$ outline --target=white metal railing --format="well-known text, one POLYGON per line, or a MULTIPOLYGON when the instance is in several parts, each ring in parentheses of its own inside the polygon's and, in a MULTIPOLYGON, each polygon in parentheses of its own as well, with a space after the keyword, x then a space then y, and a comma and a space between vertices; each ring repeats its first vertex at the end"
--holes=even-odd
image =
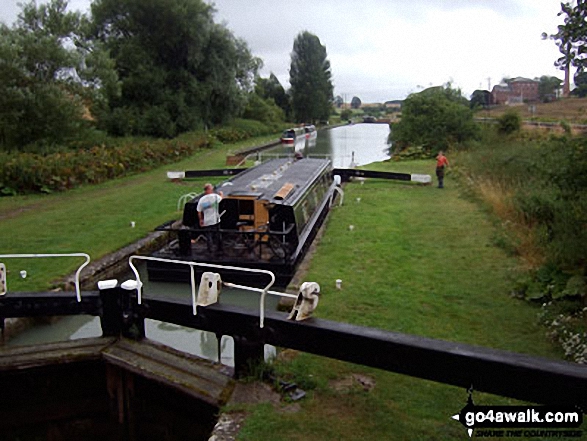
POLYGON ((193 193, 188 193, 181 196, 178 200, 177 207, 177 211, 181 210, 181 209, 186 203, 188 201, 193 199, 199 195, 199 193, 195 193, 191 192, 193 193))
POLYGON ((75 282, 77 302, 81 302, 81 293, 79 277, 81 272, 89 263, 91 259, 89 255, 85 253, 69 253, 67 254, 4 254, 0 255, 0 259, 7 258, 42 258, 65 257, 83 257, 87 260, 81 264, 75 274, 75 282))
POLYGON ((222 270, 237 271, 269 275, 271 281, 263 288, 256 288, 228 283, 222 283, 226 286, 261 293, 260 304, 260 327, 264 328, 265 299, 267 294, 276 295, 287 297, 297 298, 297 295, 287 294, 269 290, 275 282, 275 276, 273 272, 266 270, 228 266, 197 262, 190 262, 145 256, 135 256, 129 257, 129 264, 136 278, 136 286, 131 286, 127 285, 129 289, 136 289, 138 304, 142 304, 142 290, 143 284, 141 281, 139 272, 132 262, 135 260, 155 261, 190 266, 191 293, 192 301, 193 315, 197 315, 197 303, 196 284, 194 267, 214 268, 222 270))

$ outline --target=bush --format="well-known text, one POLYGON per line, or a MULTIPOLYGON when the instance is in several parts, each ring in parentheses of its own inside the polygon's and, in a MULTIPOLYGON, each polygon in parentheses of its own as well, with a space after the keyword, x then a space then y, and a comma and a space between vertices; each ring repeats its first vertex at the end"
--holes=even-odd
POLYGON ((498 118, 498 129, 500 133, 508 135, 515 133, 520 131, 521 127, 521 117, 517 111, 513 110, 509 110, 498 118))
POLYGON ((189 143, 176 140, 167 141, 161 140, 123 143, 114 147, 98 146, 85 150, 62 152, 45 155, 29 153, 12 154, 0 152, 0 194, 9 195, 20 193, 62 191, 85 184, 93 184, 123 176, 129 173, 149 170, 161 164, 176 162, 181 158, 189 156, 199 149, 209 146, 211 142, 209 137, 202 135, 193 142, 189 143))
MULTIPOLYGON (((49 154, 0 152, 0 195, 11 195, 21 193, 63 191, 84 184, 92 184, 123 176, 129 173, 146 171, 162 164, 172 163, 189 156, 199 149, 211 146, 215 142, 234 143, 256 136, 261 136, 279 132, 285 128, 283 124, 267 125, 257 121, 239 119, 232 122, 230 126, 213 129, 207 135, 197 132, 186 133, 173 140, 136 140, 132 139, 118 140, 106 139, 96 130, 94 139, 108 141, 94 147, 77 151, 64 149, 49 154)), ((156 119, 160 116, 155 112, 152 117, 156 119)), ((84 142, 90 142, 93 138, 87 138, 84 142)), ((162 123, 166 121, 163 115, 162 123)))

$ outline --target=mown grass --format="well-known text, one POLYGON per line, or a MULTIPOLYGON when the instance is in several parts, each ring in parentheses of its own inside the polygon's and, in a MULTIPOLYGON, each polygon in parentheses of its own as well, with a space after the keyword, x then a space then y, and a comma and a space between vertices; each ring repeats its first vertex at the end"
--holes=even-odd
MULTIPOLYGON (((278 137, 274 135, 251 139, 239 143, 223 145, 219 144, 212 148, 203 149, 191 157, 175 164, 163 166, 149 172, 110 181, 106 183, 48 195, 31 195, 0 198, 0 254, 33 253, 61 253, 86 252, 95 260, 148 235, 159 224, 181 216, 176 210, 178 198, 182 195, 191 192, 200 192, 205 179, 217 183, 223 178, 208 178, 175 183, 166 179, 166 170, 225 168, 226 152, 267 142, 278 137), (135 228, 131 228, 130 221, 136 222, 135 228)), ((4 260, 9 272, 9 289, 16 291, 49 289, 54 281, 75 270, 84 260, 79 258, 65 259, 30 259, 24 260, 8 259, 4 260), (27 269, 28 277, 24 280, 16 276, 21 269, 27 269)))
MULTIPOLYGON (((460 196, 460 191, 449 174, 445 180, 446 189, 396 182, 369 180, 362 185, 353 182, 345 187, 345 204, 331 213, 325 234, 318 247, 306 280, 320 282, 322 293, 316 316, 333 320, 383 329, 549 357, 559 358, 560 354, 546 339, 536 320, 537 307, 510 297, 510 273, 517 261, 492 244, 493 224, 479 206, 460 196), (342 279, 342 291, 335 288, 335 279, 342 279)), ((238 440, 431 440, 466 439, 464 428, 449 418, 461 409, 467 398, 466 390, 306 354, 299 354, 293 363, 277 362, 277 370, 296 381, 310 379, 314 387, 296 414, 264 405, 249 408, 250 415, 238 440), (368 375, 376 381, 376 386, 368 392, 359 387, 337 391, 332 384, 353 374, 368 375)), ((369 169, 417 173, 433 173, 434 161, 388 162, 370 165, 369 169)), ((476 404, 513 404, 512 400, 485 394, 475 393, 476 404)))

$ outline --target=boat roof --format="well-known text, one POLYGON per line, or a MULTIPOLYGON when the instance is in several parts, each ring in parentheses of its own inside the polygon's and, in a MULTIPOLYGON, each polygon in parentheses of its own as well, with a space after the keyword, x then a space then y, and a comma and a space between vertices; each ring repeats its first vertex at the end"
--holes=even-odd
POLYGON ((331 161, 327 159, 305 158, 296 160, 292 158, 278 158, 260 164, 243 172, 221 185, 218 189, 224 192, 224 198, 237 197, 251 197, 266 200, 273 203, 292 205, 305 193, 308 188, 325 170, 331 168, 331 161), (288 183, 291 190, 284 199, 275 196, 288 183))

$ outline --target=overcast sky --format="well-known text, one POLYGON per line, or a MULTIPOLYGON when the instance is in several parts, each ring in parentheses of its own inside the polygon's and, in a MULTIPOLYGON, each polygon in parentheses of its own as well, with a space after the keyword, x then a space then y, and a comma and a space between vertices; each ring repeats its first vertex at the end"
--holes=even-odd
MULTIPOLYGON (((305 29, 317 35, 326 48, 331 65, 335 94, 343 96, 348 103, 355 94, 364 102, 378 102, 404 98, 409 94, 430 86, 451 82, 468 96, 476 89, 495 85, 504 77, 522 76, 532 78, 544 75, 563 76, 552 64, 560 56, 554 42, 540 39, 542 32, 553 33, 562 20, 558 15, 561 0, 272 0, 215 0, 216 21, 225 23, 235 35, 247 41, 253 53, 264 61, 262 75, 267 77, 271 71, 288 88, 290 57, 296 35, 305 29)), ((15 20, 20 0, 1 0, 0 19, 10 24, 15 20)), ((70 8, 87 12, 91 0, 69 0, 70 8)))

